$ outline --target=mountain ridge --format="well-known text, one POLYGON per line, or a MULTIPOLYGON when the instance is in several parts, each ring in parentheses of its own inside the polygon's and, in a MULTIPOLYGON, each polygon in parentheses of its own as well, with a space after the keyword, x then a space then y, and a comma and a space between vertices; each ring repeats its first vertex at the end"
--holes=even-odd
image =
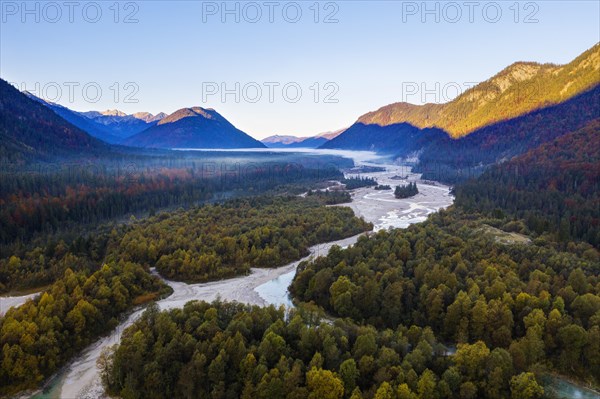
POLYGON ((261 140, 261 142, 271 148, 317 148, 344 132, 348 128, 343 128, 333 131, 325 132, 312 136, 275 135, 267 137, 261 140))
POLYGON ((73 125, 42 103, 21 92, 4 80, 0 78, 0 150, 3 162, 20 164, 29 161, 50 161, 62 157, 95 157, 110 152, 110 145, 96 138, 79 128, 73 125))
POLYGON ((582 127, 590 121, 600 117, 600 83, 594 87, 564 102, 535 110, 520 116, 483 127, 468 135, 460 138, 452 138, 444 130, 436 128, 419 128, 406 122, 382 126, 374 124, 356 123, 341 135, 319 147, 325 149, 370 150, 416 163, 415 171, 423 173, 424 178, 452 183, 480 174, 489 165, 506 160, 582 127))
POLYGON ((407 122, 419 128, 436 127, 447 131, 450 136, 457 138, 467 135, 482 127, 551 105, 560 103, 600 83, 600 43, 598 43, 567 64, 559 65, 548 63, 543 64, 532 62, 516 62, 508 66, 487 80, 469 89, 453 100, 442 104, 429 103, 418 105, 402 102, 387 105, 359 117, 357 121, 364 124, 376 124, 382 126, 403 122, 407 122))
POLYGON ((93 111, 78 112, 59 104, 48 101, 36 96, 30 92, 24 91, 23 94, 49 108, 65 120, 94 137, 110 144, 119 144, 126 138, 132 135, 143 131, 163 118, 167 114, 161 113, 156 115, 146 112, 140 112, 132 114, 127 114, 119 110, 93 111))
POLYGON ((136 147, 157 148, 208 148, 212 149, 219 148, 227 149, 234 148, 267 148, 264 144, 235 127, 215 110, 210 108, 194 107, 182 108, 163 118, 155 125, 124 140, 123 144, 136 147))

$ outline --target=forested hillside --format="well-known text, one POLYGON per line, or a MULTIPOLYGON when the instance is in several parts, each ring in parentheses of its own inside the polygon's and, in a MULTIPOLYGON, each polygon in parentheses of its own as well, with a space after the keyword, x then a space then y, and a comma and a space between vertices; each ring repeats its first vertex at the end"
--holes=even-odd
POLYGON ((421 128, 436 127, 445 131, 455 138, 467 135, 485 126, 522 115, 543 107, 563 102, 591 88, 600 83, 600 44, 597 44, 566 65, 542 64, 531 62, 518 62, 506 68, 493 77, 466 91, 450 102, 442 104, 426 104, 421 106, 405 103, 392 104, 362 116, 357 121, 366 125, 373 124, 383 126, 405 123, 421 128))
POLYGON ((566 242, 576 239, 586 241, 600 249, 600 119, 596 119, 578 131, 565 135, 498 166, 492 168, 477 179, 456 187, 456 204, 469 211, 480 211, 490 214, 495 211, 504 212, 510 216, 525 220, 527 227, 538 234, 545 232, 552 232, 560 242, 566 242))
MULTIPOLYGON (((455 211, 443 211, 426 222, 406 229, 379 233, 369 238, 363 238, 354 246, 345 250, 333 249, 329 255, 301 265, 290 289, 295 299, 305 302, 313 302, 337 317, 345 317, 380 328, 395 328, 413 325, 430 328, 440 340, 454 344, 465 343, 479 345, 484 351, 500 349, 505 362, 518 373, 547 367, 597 385, 600 372, 600 296, 598 280, 600 265, 598 253, 587 244, 573 244, 567 253, 541 241, 528 242, 515 236, 508 242, 501 242, 496 232, 481 221, 455 211)), ((494 377, 489 369, 473 386, 474 392, 467 397, 485 398, 506 397, 489 391, 496 384, 484 381, 483 376, 494 377)), ((436 391, 439 397, 458 397, 458 392, 446 396, 438 384, 436 391)), ((506 384, 509 378, 496 376, 506 384)))
POLYGON ((50 160, 60 157, 69 157, 92 158, 108 153, 109 146, 67 122, 48 108, 36 101, 32 100, 5 81, 0 78, 0 154, 4 169, 8 163, 21 164, 33 160, 50 160))
POLYGON ((563 103, 538 110, 519 117, 485 127, 457 140, 446 137, 434 141, 426 145, 420 155, 416 170, 424 173, 424 178, 445 181, 454 183, 478 175, 491 165, 499 162, 503 162, 562 136, 580 129, 600 117, 600 85, 563 103))
POLYGON ((582 128, 592 121, 600 118, 600 85, 593 88, 562 103, 537 110, 527 114, 490 125, 477 130, 466 136, 459 139, 452 138, 442 130, 437 128, 419 129, 407 123, 401 123, 382 126, 371 124, 356 123, 342 134, 329 142, 326 148, 335 148, 374 151, 407 161, 418 162, 414 170, 423 173, 423 178, 451 183, 459 182, 478 175, 491 165, 502 162, 561 136, 582 128))

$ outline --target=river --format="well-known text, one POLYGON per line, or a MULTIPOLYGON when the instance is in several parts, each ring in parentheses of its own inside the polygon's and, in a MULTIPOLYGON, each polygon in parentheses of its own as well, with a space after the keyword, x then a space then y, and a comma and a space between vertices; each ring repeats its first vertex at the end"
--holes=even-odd
MULTIPOLYGON (((276 269, 253 268, 249 275, 230 279, 200 284, 187 284, 179 282, 166 281, 173 289, 172 295, 157 302, 161 310, 182 307, 187 302, 193 300, 213 301, 217 298, 262 306, 271 304, 293 306, 287 292, 299 263, 312 257, 326 255, 333 244, 346 247, 354 244, 360 235, 337 241, 316 245, 310 248, 309 256, 276 269)), ((371 188, 363 188, 353 191, 353 203, 342 205, 351 207, 357 215, 374 224, 374 231, 394 227, 405 227, 413 223, 424 221, 429 214, 452 204, 453 199, 448 186, 424 184, 419 183, 419 175, 408 173, 408 180, 417 182, 420 193, 414 197, 406 199, 395 199, 392 190, 378 191, 371 188)), ((104 396, 96 362, 103 348, 119 343, 123 331, 137 320, 143 314, 143 309, 137 309, 111 333, 88 347, 73 361, 52 379, 47 392, 35 394, 34 398, 100 398, 104 396)), ((378 165, 386 167, 386 172, 365 173, 361 175, 376 178, 380 184, 388 184, 392 186, 403 182, 391 178, 400 174, 407 175, 406 169, 395 165, 378 165)), ((366 160, 373 157, 372 153, 360 152, 354 157, 356 164, 367 164, 366 160)))
MULTIPOLYGON (((272 304, 276 305, 293 306, 289 296, 288 289, 299 263, 312 257, 326 255, 333 244, 344 248, 354 244, 360 235, 337 241, 316 245, 310 248, 310 255, 287 265, 276 269, 253 268, 249 275, 230 279, 200 284, 189 284, 164 280, 174 290, 172 295, 157 302, 161 310, 182 307, 187 302, 193 300, 213 301, 217 298, 262 306, 272 304)), ((419 175, 406 172, 406 168, 388 164, 384 165, 379 164, 387 169, 383 172, 362 173, 361 176, 375 177, 380 184, 393 186, 416 180, 420 194, 408 199, 395 199, 392 190, 377 191, 372 188, 363 188, 352 191, 353 203, 341 205, 348 206, 358 215, 373 223, 375 231, 390 228, 405 228, 411 224, 424 221, 428 215, 452 204, 453 200, 448 186, 419 181, 419 175), (399 176, 408 178, 399 180, 399 176)), ((105 394, 100 380, 96 362, 103 348, 119 343, 123 331, 134 323, 143 314, 143 309, 137 309, 111 333, 85 349, 79 356, 60 372, 53 377, 46 392, 36 394, 32 398, 104 398, 105 394)), ((544 385, 547 390, 562 398, 600 399, 600 396, 591 391, 573 384, 559 377, 553 377, 544 381, 544 385)), ((354 159, 357 164, 375 166, 367 161, 372 154, 361 152, 354 159)))
POLYGON ((594 391, 587 389, 559 376, 551 375, 543 375, 541 379, 545 392, 549 397, 559 399, 600 399, 600 394, 594 391))
POLYGON ((18 296, 0 296, 0 316, 2 316, 12 307, 18 307, 22 305, 29 300, 37 297, 41 293, 37 292, 37 293, 30 294, 18 296))
MULTIPOLYGON (((452 204, 453 198, 450 194, 449 187, 442 185, 435 185, 418 183, 419 194, 413 197, 405 199, 396 199, 392 190, 375 190, 371 188, 362 188, 352 191, 352 203, 340 205, 352 208, 355 214, 374 224, 374 231, 391 228, 406 228, 411 224, 425 221, 428 215, 452 204)), ((264 301, 270 304, 292 306, 288 293, 288 288, 295 274, 295 266, 292 270, 255 288, 255 290, 264 301)), ((387 171, 379 172, 362 173, 361 177, 371 177, 376 179, 380 185, 389 185, 393 187, 399 184, 406 184, 406 181, 418 181, 419 175, 406 172, 405 167, 389 165, 376 165, 386 167, 387 171), (401 181, 392 178, 401 174, 408 175, 408 179, 401 181)), ((326 255, 326 251, 322 249, 320 255, 326 255)))

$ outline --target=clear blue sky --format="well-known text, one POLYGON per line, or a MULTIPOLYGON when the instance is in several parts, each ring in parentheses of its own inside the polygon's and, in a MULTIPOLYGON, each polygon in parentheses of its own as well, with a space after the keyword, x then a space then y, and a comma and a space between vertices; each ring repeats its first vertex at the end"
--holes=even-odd
POLYGON ((213 107, 239 128, 258 138, 274 134, 310 135, 350 125, 363 113, 397 101, 422 102, 420 95, 406 96, 406 85, 434 90, 425 99, 429 101, 444 101, 456 94, 456 87, 485 80, 516 60, 565 63, 600 41, 600 1, 582 1, 490 2, 476 2, 476 6, 468 6, 463 2, 427 2, 425 11, 422 2, 382 1, 357 1, 319 2, 310 1, 288 2, 227 2, 227 8, 239 11, 224 15, 223 2, 181 1, 153 1, 119 2, 110 1, 78 2, 71 8, 62 2, 28 2, 26 11, 21 1, 1 1, 0 77, 76 110, 100 110, 116 108, 129 113, 140 111, 169 113, 183 107, 196 106, 213 107), (224 84, 234 92, 239 81, 239 103, 231 93, 223 100, 219 94, 212 95, 207 91, 224 84), (274 83, 272 103, 269 98, 269 82, 274 83), (256 103, 256 84, 261 88, 262 96, 256 103), (93 103, 97 87, 102 88, 102 95, 93 103), (69 96, 69 82, 74 82, 72 102, 69 96), (294 103, 297 86, 303 95, 294 103), (337 103, 324 102, 329 93, 337 103), (127 93, 138 103, 125 102, 127 93), (298 19, 296 3, 303 14, 298 19), (286 96, 282 87, 289 82, 286 96), (263 14, 257 21, 257 8, 263 14), (87 98, 82 92, 87 83, 87 98), (315 91, 321 95, 315 103, 315 91), (117 86, 120 97, 115 101, 117 86), (323 23, 328 15, 331 23, 323 23), (102 14, 97 16, 97 4, 102 14))

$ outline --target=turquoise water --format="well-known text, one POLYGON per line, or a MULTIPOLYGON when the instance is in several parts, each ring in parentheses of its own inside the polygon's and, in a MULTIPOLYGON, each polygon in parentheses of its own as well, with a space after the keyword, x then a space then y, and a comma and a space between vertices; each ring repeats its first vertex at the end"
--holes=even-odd
POLYGON ((34 395, 29 399, 60 399, 61 387, 61 383, 63 376, 61 372, 59 375, 47 384, 41 392, 34 395))
POLYGON ((580 386, 574 384, 562 378, 556 376, 546 375, 541 378, 541 381, 546 395, 551 398, 560 399, 600 399, 600 394, 597 393, 580 386))
POLYGON ((255 288, 259 295, 263 299, 269 304, 277 306, 283 305, 289 308, 294 307, 289 295, 288 287, 290 286, 296 272, 295 269, 255 288))

